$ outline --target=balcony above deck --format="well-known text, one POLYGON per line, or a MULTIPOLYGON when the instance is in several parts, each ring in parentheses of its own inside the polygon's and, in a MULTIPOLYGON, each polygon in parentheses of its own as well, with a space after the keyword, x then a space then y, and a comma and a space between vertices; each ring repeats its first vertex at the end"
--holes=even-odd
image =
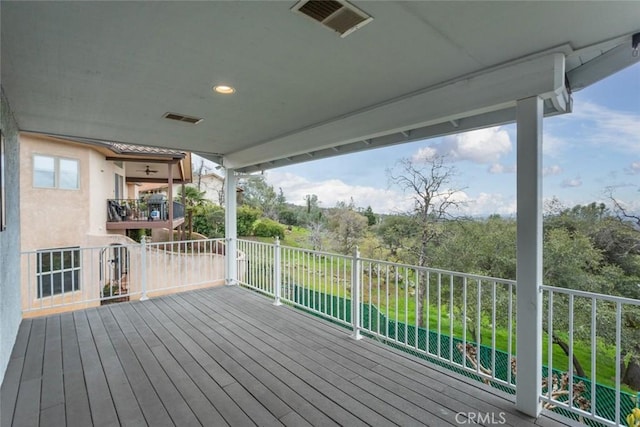
POLYGON ((164 200, 153 202, 145 201, 137 199, 109 199, 107 202, 107 217, 106 230, 144 229, 165 228, 170 229, 174 229, 184 223, 185 219, 185 213, 184 206, 180 203, 173 201, 173 209, 170 213, 168 201, 164 200))

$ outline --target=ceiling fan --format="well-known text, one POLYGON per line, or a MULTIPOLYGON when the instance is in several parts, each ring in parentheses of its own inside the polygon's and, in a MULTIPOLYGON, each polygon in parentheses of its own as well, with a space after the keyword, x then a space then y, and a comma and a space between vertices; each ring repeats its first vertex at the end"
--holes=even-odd
POLYGON ((147 164, 146 169, 142 170, 137 170, 137 172, 144 172, 147 176, 151 174, 154 174, 158 172, 158 170, 150 169, 150 168, 147 164))

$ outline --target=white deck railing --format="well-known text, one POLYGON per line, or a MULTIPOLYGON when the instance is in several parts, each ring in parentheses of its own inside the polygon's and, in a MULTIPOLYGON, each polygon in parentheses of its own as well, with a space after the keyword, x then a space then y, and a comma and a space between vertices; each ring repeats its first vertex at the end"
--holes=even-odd
MULTIPOLYGON (((356 251, 350 256, 329 253, 245 240, 238 240, 238 283, 275 298, 275 304, 288 303, 352 329, 354 338, 365 335, 404 349, 514 394, 516 381, 516 285, 515 281, 363 258, 356 251)), ((225 283, 224 244, 222 238, 169 243, 145 243, 22 252, 23 312, 28 315, 86 307, 225 283)), ((621 368, 623 340, 634 340, 632 322, 640 322, 640 301, 541 285, 545 318, 540 326, 547 347, 541 368, 543 375, 539 398, 544 407, 578 420, 591 420, 607 425, 619 425, 635 405, 634 397, 623 390, 621 368), (574 356, 578 357, 588 373, 583 379, 575 371, 574 356), (609 385, 597 384, 604 373, 610 372, 609 385), (557 344, 560 340, 565 344, 566 356, 557 344)))
POLYGON ((22 306, 24 315, 37 315, 66 310, 83 308, 133 299, 144 299, 151 295, 157 295, 204 286, 224 284, 224 246, 221 239, 152 243, 131 243, 89 247, 76 247, 23 252, 21 256, 22 282, 22 306))
MULTIPOLYGON (((363 334, 426 357, 436 362, 500 388, 514 396, 517 370, 516 348, 516 285, 515 281, 363 258, 356 251, 350 256, 308 250, 244 240, 238 240, 238 248, 245 254, 239 264, 239 283, 274 297, 277 303, 288 303, 352 328, 354 338, 363 334)), ((624 331, 625 310, 640 308, 640 301, 546 286, 542 286, 546 325, 540 327, 547 345, 541 369, 543 376, 539 398, 542 406, 577 420, 590 419, 606 425, 619 425, 635 405, 630 394, 623 392, 620 382, 620 352, 624 331), (616 313, 606 332, 615 336, 615 355, 610 361, 602 346, 604 329, 599 332, 598 307, 609 305, 608 313, 616 313), (589 378, 579 378, 568 363, 578 348, 586 348, 591 356, 588 361, 589 378), (615 363, 615 384, 609 386, 596 383, 597 373, 607 363, 615 363), (569 356, 559 357, 554 351, 563 353, 553 337, 566 339, 569 356), (586 341, 584 331, 576 335, 577 328, 590 328, 586 341)))
POLYGON ((512 370, 515 342, 515 281, 362 258, 356 253, 352 256, 348 256, 244 240, 238 240, 238 247, 244 254, 244 259, 239 262, 239 271, 245 271, 238 277, 241 284, 274 297, 279 302, 289 303, 353 328, 356 337, 361 333, 424 355, 477 376, 486 382, 493 382, 515 391, 515 380, 512 370), (422 316, 422 323, 417 325, 415 320, 422 316))
POLYGON ((544 387, 541 391, 541 400, 546 407, 555 407, 575 414, 582 419, 590 419, 606 425, 617 426, 625 422, 625 418, 638 403, 631 394, 622 392, 621 357, 623 353, 623 339, 631 341, 627 348, 635 347, 637 333, 633 324, 640 321, 640 301, 634 299, 624 298, 542 285, 544 300, 544 314, 543 327, 547 332, 546 372, 543 379, 544 387), (599 370, 608 369, 614 382, 613 387, 600 385, 593 379, 598 377, 599 370), (568 355, 564 358, 553 354, 554 336, 566 343, 568 355), (578 360, 587 374, 585 379, 577 376, 574 358, 579 353, 582 360, 578 360))

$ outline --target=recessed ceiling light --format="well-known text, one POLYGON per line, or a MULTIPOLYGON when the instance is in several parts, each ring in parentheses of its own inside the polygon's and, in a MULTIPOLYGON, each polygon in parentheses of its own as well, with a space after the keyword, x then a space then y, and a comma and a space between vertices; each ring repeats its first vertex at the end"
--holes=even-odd
POLYGON ((225 85, 217 85, 213 87, 214 91, 221 94, 232 94, 235 92, 235 88, 225 85))

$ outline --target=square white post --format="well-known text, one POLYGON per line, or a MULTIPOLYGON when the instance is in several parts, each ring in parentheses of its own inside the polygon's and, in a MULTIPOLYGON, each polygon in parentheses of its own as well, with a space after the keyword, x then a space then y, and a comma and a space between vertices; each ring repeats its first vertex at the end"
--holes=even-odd
POLYGON ((517 308, 516 329, 517 367, 516 408, 529 416, 537 417, 542 409, 539 403, 542 375, 542 331, 541 327, 542 303, 540 287, 542 283, 542 254, 543 250, 542 207, 542 131, 543 109, 542 99, 537 96, 517 101, 517 289, 517 308))
POLYGON ((141 254, 140 258, 141 264, 141 287, 142 293, 139 301, 145 301, 149 299, 147 293, 147 242, 146 237, 144 234, 141 238, 140 245, 141 254))
POLYGON ((277 236, 273 247, 274 251, 274 271, 274 294, 275 298, 274 305, 278 306, 281 305, 281 273, 281 248, 280 241, 277 236))
POLYGON ((237 210, 236 187, 236 178, 234 170, 227 168, 225 171, 224 192, 225 190, 225 237, 226 247, 225 251, 226 265, 226 285, 233 285, 237 283, 237 237, 237 210))
POLYGON ((353 331, 351 337, 356 340, 360 340, 362 337, 360 333, 361 326, 360 311, 361 296, 360 295, 360 255, 359 248, 355 246, 353 253, 352 264, 351 303, 351 312, 353 331))

